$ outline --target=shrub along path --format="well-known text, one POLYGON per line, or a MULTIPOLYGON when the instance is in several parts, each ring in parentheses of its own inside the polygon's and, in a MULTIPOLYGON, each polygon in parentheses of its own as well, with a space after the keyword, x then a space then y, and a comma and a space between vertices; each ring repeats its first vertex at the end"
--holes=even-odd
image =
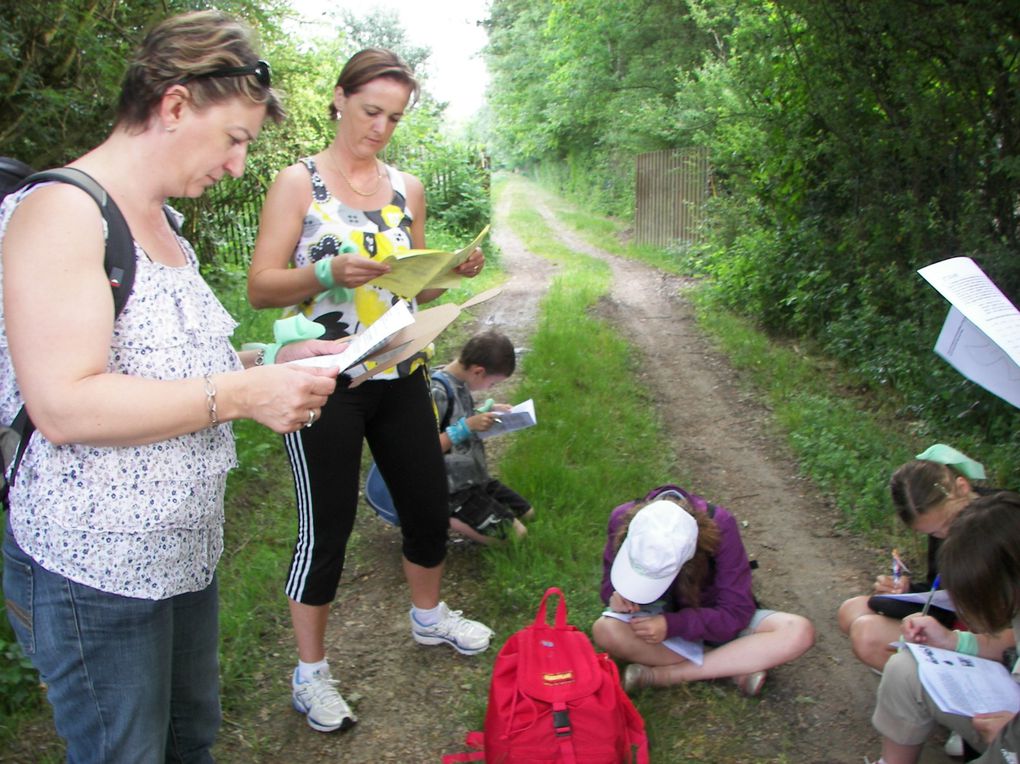
MULTIPOLYGON (((864 754, 877 759, 878 743, 868 720, 878 678, 854 660, 835 623, 835 610, 844 597, 866 590, 872 576, 874 553, 836 528, 836 513, 797 473, 796 465, 770 427, 768 412, 741 386, 728 365, 699 332, 684 292, 690 283, 643 265, 610 256, 571 234, 542 203, 537 190, 530 196, 562 241, 575 250, 607 261, 613 270, 612 292, 600 302, 596 312, 629 339, 644 363, 635 383, 646 386, 671 445, 678 474, 692 489, 730 508, 744 525, 745 544, 760 566, 755 575, 757 593, 766 606, 808 615, 819 630, 816 647, 799 661, 771 672, 762 697, 743 702, 725 682, 715 692, 647 691, 637 697, 638 706, 654 728, 654 762, 717 761, 681 741, 695 730, 733 737, 729 761, 860 762, 864 754), (741 721, 736 730, 721 716, 738 707, 741 721)), ((501 634, 485 658, 464 658, 444 649, 417 647, 407 635, 407 598, 400 571, 399 535, 365 510, 359 518, 349 566, 330 623, 328 646, 335 673, 362 720, 343 736, 313 733, 288 706, 288 678, 293 652, 286 629, 276 645, 267 646, 272 656, 248 716, 227 719, 217 757, 224 762, 334 761, 351 762, 437 762, 442 753, 460 750, 463 731, 483 706, 492 656, 508 634, 501 634)), ((499 205, 494 233, 510 278, 503 295, 475 310, 477 323, 498 326, 526 346, 540 297, 557 267, 526 251, 505 223, 505 204, 499 205)), ((453 608, 478 609, 479 549, 455 542, 448 561, 446 595, 453 608)), ((929 763, 950 761, 933 745, 923 759, 929 763)), ((585 628, 584 615, 570 620, 585 628)), ((532 615, 521 613, 521 625, 532 615)))

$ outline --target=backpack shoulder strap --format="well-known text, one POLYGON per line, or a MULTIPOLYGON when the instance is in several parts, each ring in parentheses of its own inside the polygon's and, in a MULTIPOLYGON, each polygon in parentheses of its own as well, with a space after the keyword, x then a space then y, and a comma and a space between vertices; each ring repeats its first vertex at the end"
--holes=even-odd
MULTIPOLYGON (((108 276, 114 300, 114 315, 119 316, 131 292, 135 273, 135 256, 133 240, 130 230, 119 208, 103 187, 88 174, 76 168, 62 167, 35 173, 26 178, 21 187, 45 181, 55 181, 70 184, 88 193, 98 205, 107 225, 107 239, 104 260, 104 267, 108 276)), ((176 221, 172 221, 172 227, 177 231, 176 221)))
POLYGON ((436 370, 430 375, 432 380, 439 382, 442 386, 446 394, 448 406, 441 419, 440 426, 440 432, 445 431, 450 424, 452 415, 455 397, 454 391, 445 373, 441 370, 436 370))
POLYGON ((8 495, 10 487, 13 483, 21 461, 27 448, 29 440, 35 428, 28 414, 27 409, 22 405, 9 428, 19 436, 18 444, 10 464, 3 464, 4 473, 0 486, 0 502, 5 510, 8 505, 8 495))
MULTIPOLYGON (((25 178, 17 188, 22 188, 41 182, 54 181, 70 184, 88 193, 99 207, 107 226, 107 236, 104 258, 104 268, 108 277, 114 301, 114 317, 119 316, 126 304, 132 288, 135 274, 135 254, 133 238, 128 225, 117 205, 100 184, 88 174, 76 168, 62 167, 34 173, 25 178)), ((35 428, 26 409, 22 405, 10 427, 21 436, 11 465, 4 465, 7 478, 0 490, 0 498, 6 507, 8 489, 13 483, 21 461, 35 428)), ((168 209, 163 209, 174 231, 180 233, 179 227, 168 209)))

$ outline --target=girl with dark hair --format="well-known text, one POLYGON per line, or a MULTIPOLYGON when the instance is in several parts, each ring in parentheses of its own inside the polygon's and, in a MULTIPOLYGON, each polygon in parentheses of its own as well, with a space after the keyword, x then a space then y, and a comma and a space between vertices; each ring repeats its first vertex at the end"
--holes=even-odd
MULTIPOLYGON (((1020 628, 1020 494, 1001 492, 977 499, 956 517, 939 554, 941 581, 950 594, 957 609, 973 631, 951 631, 931 617, 917 614, 906 617, 901 625, 904 640, 999 661, 1003 658, 1002 636, 1020 628), (978 641, 977 634, 993 637, 986 641, 978 641)), ((1020 724, 1012 711, 995 711, 970 717, 943 712, 922 685, 912 653, 903 650, 888 660, 879 689, 873 724, 883 736, 881 764, 913 764, 919 760, 924 743, 938 723, 958 733, 975 749, 984 752, 978 762, 1016 762, 1020 753, 1020 724)))
MULTIPOLYGON (((919 581, 906 573, 895 579, 890 575, 881 575, 876 578, 871 595, 858 596, 847 600, 841 605, 838 614, 840 629, 849 636, 854 654, 864 663, 880 673, 892 653, 889 645, 900 638, 900 618, 910 613, 919 611, 922 606, 889 599, 882 595, 929 591, 937 575, 937 554, 952 522, 962 509, 988 489, 980 487, 974 482, 985 479, 984 466, 945 444, 935 444, 896 470, 889 481, 890 498, 897 515, 904 524, 916 531, 928 535, 927 577, 919 581)), ((935 608, 931 612, 947 626, 952 626, 957 618, 952 611, 935 608)))

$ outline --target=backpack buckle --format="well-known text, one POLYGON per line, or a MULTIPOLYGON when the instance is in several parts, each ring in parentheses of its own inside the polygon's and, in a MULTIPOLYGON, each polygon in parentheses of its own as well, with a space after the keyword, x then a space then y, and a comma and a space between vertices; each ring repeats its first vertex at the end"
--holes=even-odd
POLYGON ((572 734, 568 711, 566 709, 562 710, 553 710, 553 724, 556 737, 566 737, 572 734))

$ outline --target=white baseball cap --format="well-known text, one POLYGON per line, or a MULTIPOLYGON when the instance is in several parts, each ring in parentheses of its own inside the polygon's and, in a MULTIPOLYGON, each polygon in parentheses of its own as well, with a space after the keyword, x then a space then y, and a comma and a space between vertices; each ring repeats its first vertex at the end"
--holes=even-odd
POLYGON ((621 596, 634 603, 644 604, 656 601, 666 592, 684 564, 693 557, 697 546, 698 530, 697 521, 689 512, 674 502, 661 500, 652 502, 637 512, 632 519, 626 536, 614 560, 611 571, 611 581, 614 588, 621 596))

